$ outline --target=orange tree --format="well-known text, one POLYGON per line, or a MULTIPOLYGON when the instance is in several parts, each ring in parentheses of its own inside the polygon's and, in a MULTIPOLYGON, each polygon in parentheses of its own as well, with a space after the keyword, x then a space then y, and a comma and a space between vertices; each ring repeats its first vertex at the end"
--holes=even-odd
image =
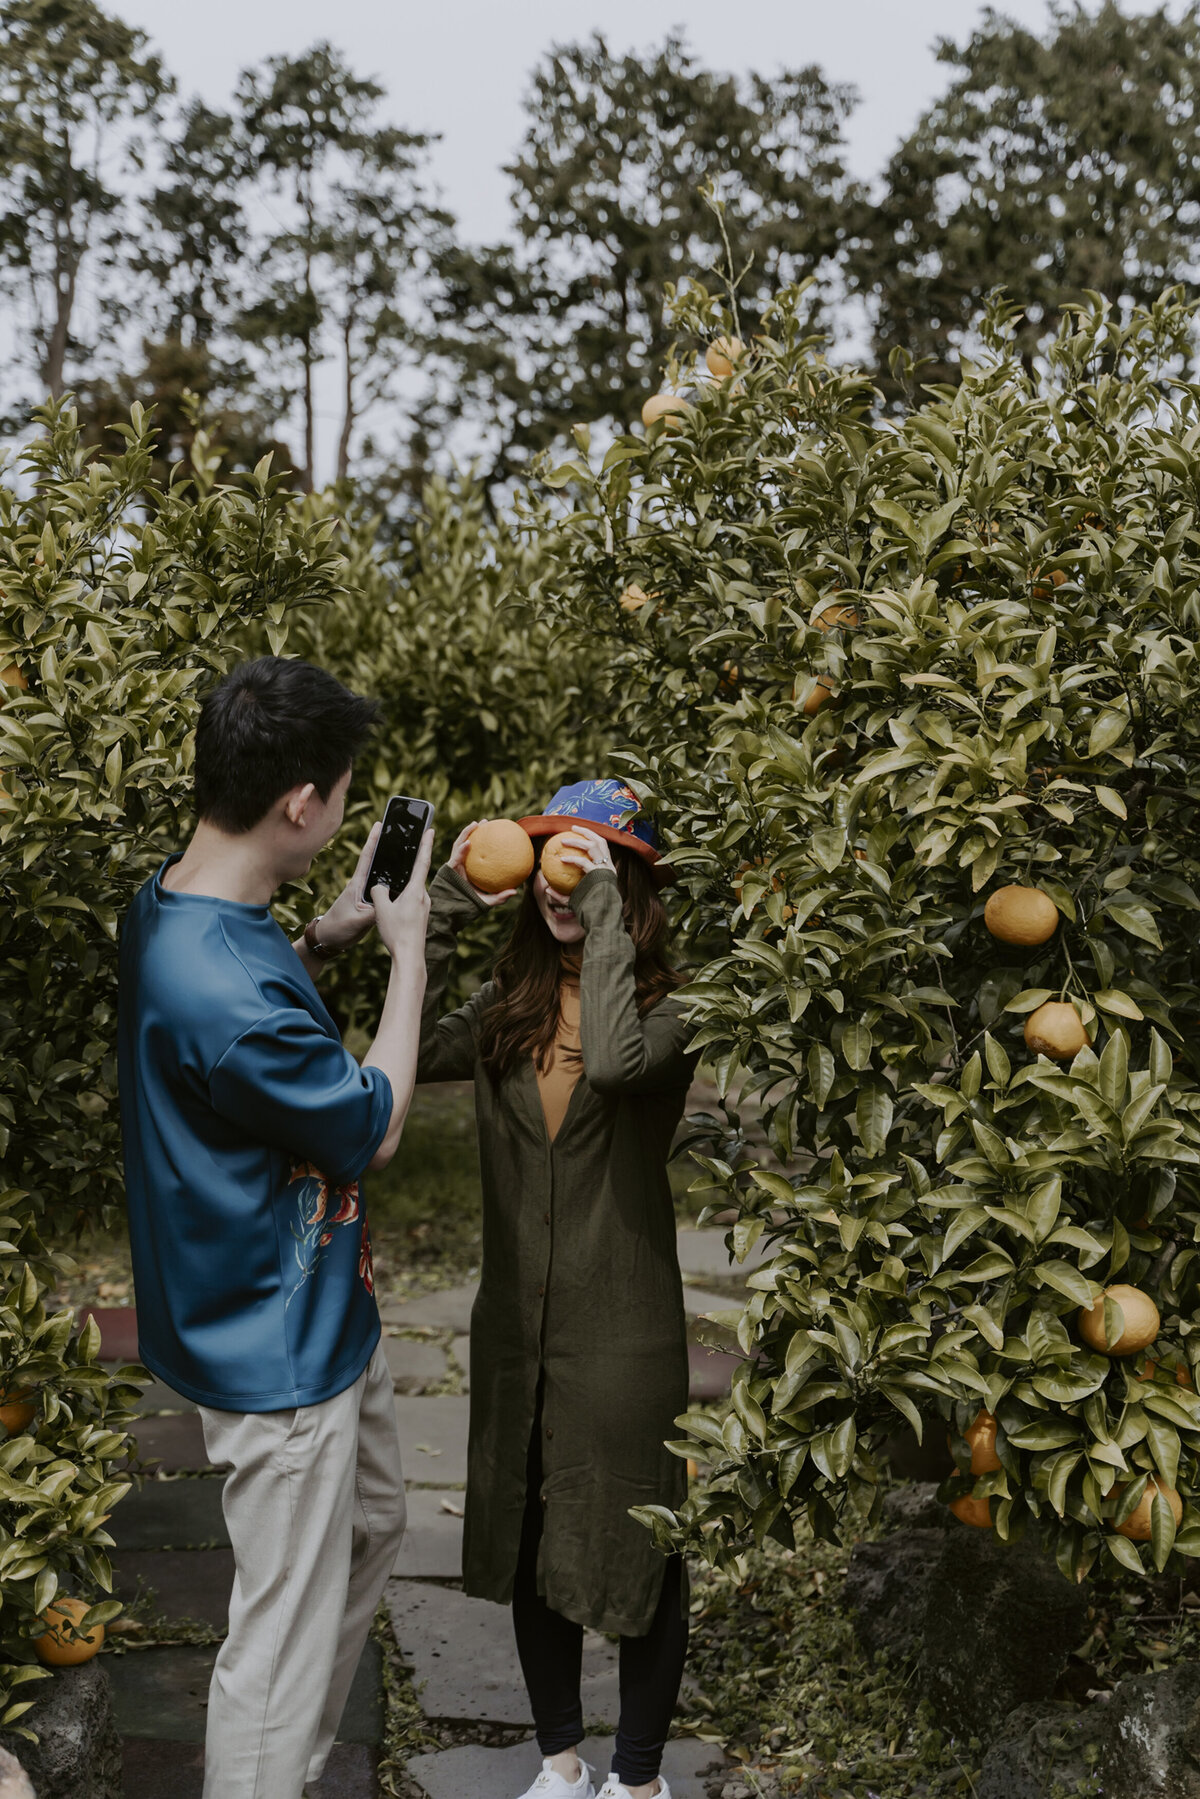
MULTIPOLYGON (((1195 318, 1171 295, 1122 324, 1100 301, 1070 313, 1037 374, 1022 366, 998 307, 958 388, 933 388, 887 419, 862 374, 831 366, 803 327, 803 291, 781 294, 751 348, 712 380, 680 349, 665 376, 685 406, 547 474, 561 494, 530 501, 524 522, 546 553, 535 596, 545 612, 610 643, 626 767, 661 817, 680 876, 680 919, 701 966, 687 991, 704 1056, 762 1116, 771 1153, 756 1156, 738 1136, 703 1163, 721 1206, 737 1205, 736 1251, 768 1233, 774 1252, 737 1324, 744 1354, 727 1417, 690 1412, 677 1451, 708 1463, 709 1480, 679 1512, 646 1512, 659 1537, 722 1558, 807 1514, 819 1535, 838 1535, 850 1501, 877 1498, 880 1443, 898 1427, 950 1435, 958 1469, 942 1496, 1005 1539, 1037 1526, 1066 1570, 1164 1567, 1172 1553, 1200 1554, 1200 1181, 1200 993, 1200 596, 1200 390, 1187 377, 1195 318)), ((677 302, 682 345, 734 334, 737 320, 695 286, 677 302)))
MULTIPOLYGON (((191 465, 164 491, 151 481, 151 437, 145 417, 136 410, 121 454, 106 458, 84 449, 72 410, 48 410, 13 479, 0 479, 0 1108, 0 1690, 0 1725, 10 1726, 29 1704, 15 1689, 39 1674, 31 1655, 40 1615, 59 1592, 105 1593, 112 1588, 104 1520, 130 1484, 123 1468, 137 1387, 99 1367, 97 1329, 45 1304, 64 1266, 62 1230, 81 1216, 110 1213, 120 1196, 115 1079, 116 938, 118 918, 140 883, 186 828, 192 728, 198 691, 236 655, 235 644, 250 620, 263 619, 282 648, 290 609, 300 601, 331 600, 342 593, 348 559, 332 544, 333 525, 260 471, 234 486, 220 482, 216 458, 201 432, 191 465)), ((83 1628, 119 1612, 118 1602, 100 1598, 83 1628)))

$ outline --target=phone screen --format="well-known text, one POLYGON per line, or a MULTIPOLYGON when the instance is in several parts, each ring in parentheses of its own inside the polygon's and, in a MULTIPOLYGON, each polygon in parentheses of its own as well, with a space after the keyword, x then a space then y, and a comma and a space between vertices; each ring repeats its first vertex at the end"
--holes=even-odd
POLYGON ((429 802, 407 797, 394 797, 389 801, 362 898, 369 901, 375 885, 385 884, 394 900, 408 883, 413 871, 423 835, 432 817, 433 809, 429 802))

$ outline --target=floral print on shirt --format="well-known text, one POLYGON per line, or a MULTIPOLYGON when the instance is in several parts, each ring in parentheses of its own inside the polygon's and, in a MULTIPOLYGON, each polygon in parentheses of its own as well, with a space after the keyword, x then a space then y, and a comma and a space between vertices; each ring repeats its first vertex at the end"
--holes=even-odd
MULTIPOLYGON (((288 1289, 285 1310, 300 1289, 314 1276, 333 1237, 333 1228, 358 1221, 361 1214, 359 1185, 357 1181, 331 1190, 325 1175, 312 1164, 298 1163, 291 1166, 288 1185, 299 1189, 295 1203, 295 1214, 291 1228, 295 1244, 296 1278, 288 1289)), ((359 1264, 359 1274, 368 1293, 374 1292, 367 1221, 363 1214, 359 1264)))

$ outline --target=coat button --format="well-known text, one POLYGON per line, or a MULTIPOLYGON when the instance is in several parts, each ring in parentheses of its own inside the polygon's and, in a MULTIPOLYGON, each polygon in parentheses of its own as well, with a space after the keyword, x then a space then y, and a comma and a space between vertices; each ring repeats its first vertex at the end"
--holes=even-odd
POLYGON ((538 1295, 543 1298, 546 1290, 544 1285, 540 1285, 538 1289, 538 1295))
POLYGON ((554 1434, 554 1430, 553 1427, 547 1427, 546 1432, 547 1438, 553 1438, 554 1434))
POLYGON ((544 1221, 546 1225, 551 1225, 551 1214, 548 1210, 544 1215, 544 1221))

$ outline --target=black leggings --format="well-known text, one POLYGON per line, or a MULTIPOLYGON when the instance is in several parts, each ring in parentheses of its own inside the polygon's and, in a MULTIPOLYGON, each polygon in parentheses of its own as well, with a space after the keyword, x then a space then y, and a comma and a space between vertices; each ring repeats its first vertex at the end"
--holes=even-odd
MULTIPOLYGON (((583 1628, 552 1610, 537 1590, 537 1557, 542 1530, 540 1417, 531 1434, 526 1505, 513 1596, 513 1614, 518 1653, 534 1716, 538 1744, 545 1757, 576 1747, 583 1739, 581 1688, 583 1628)), ((677 1556, 668 1558, 661 1596, 649 1632, 641 1637, 620 1637, 619 1662, 620 1713, 612 1769, 620 1783, 630 1788, 656 1780, 682 1680, 689 1629, 681 1605, 682 1560, 677 1556)))

